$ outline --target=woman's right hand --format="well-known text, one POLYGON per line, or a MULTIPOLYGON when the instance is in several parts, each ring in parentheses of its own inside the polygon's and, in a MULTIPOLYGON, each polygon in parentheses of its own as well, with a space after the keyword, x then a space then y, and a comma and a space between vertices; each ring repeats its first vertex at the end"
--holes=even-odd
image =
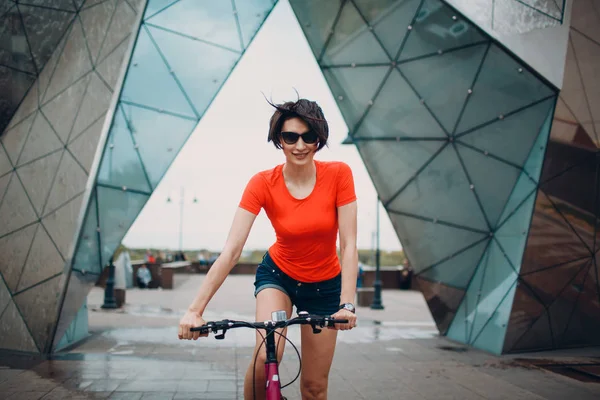
POLYGON ((192 340, 190 339, 197 340, 200 336, 205 337, 209 334, 201 334, 197 331, 193 332, 189 328, 202 326, 206 323, 204 319, 196 312, 188 310, 181 319, 179 324, 178 335, 179 339, 192 340))

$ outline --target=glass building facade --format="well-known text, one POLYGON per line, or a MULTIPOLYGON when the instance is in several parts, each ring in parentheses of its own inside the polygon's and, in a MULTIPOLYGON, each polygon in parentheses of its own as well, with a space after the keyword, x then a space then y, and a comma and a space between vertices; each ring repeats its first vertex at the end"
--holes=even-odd
MULTIPOLYGON (((416 274, 417 281, 442 335, 494 353, 598 344, 600 313, 597 259, 599 106, 600 22, 585 0, 574 1, 562 92, 480 28, 483 22, 472 22, 441 0, 288 0, 350 130, 348 140, 357 147, 416 274)), ((10 37, 13 45, 0 49, 0 70, 21 78, 0 81, 14 96, 0 102, 0 251, 10 256, 0 262, 0 340, 3 348, 35 352, 54 352, 86 334, 86 296, 142 208, 277 2, 269 0, 200 1, 192 0, 61 0, 34 2, 56 13, 36 20, 26 6, 9 1, 0 7, 0 20, 11 29, 0 34, 1 45, 10 37), (44 33, 54 21, 64 32, 44 33), (18 47, 20 35, 26 38, 24 47, 18 47)), ((519 32, 563 22, 566 3, 512 1, 475 3, 496 16, 487 22, 501 24, 505 15, 527 16, 515 24, 519 32), (492 9, 499 4, 516 3, 516 8, 492 9)))

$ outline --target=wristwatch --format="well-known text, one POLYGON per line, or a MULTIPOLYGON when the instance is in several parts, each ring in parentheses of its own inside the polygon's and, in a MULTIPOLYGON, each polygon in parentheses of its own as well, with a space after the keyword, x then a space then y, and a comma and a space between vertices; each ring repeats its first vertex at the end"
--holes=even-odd
POLYGON ((343 309, 347 310, 353 313, 355 313, 355 306, 351 303, 344 303, 339 306, 340 311, 342 309, 343 309))

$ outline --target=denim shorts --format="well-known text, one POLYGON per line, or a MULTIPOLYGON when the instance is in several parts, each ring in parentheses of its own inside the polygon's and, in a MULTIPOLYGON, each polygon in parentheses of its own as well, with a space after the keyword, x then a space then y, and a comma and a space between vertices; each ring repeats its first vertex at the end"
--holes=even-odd
POLYGON ((262 290, 268 288, 275 288, 287 294, 291 301, 298 311, 306 311, 311 314, 320 315, 330 315, 334 314, 339 310, 341 290, 341 273, 331 279, 319 282, 311 283, 307 283, 295 280, 278 268, 267 252, 258 267, 254 283, 255 287, 255 297, 262 290))

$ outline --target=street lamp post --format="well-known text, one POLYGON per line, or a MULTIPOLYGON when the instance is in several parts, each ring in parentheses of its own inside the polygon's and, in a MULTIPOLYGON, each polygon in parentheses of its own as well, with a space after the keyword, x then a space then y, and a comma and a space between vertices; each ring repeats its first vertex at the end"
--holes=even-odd
POLYGON ((379 196, 377 199, 376 222, 376 240, 375 263, 375 273, 374 290, 374 294, 373 301, 370 307, 372 309, 380 310, 384 309, 382 302, 381 294, 382 284, 380 274, 380 233, 379 212, 380 214, 379 196))
MULTIPOLYGON (((180 207, 179 230, 179 251, 182 252, 183 250, 183 217, 184 213, 185 195, 184 187, 182 185, 181 189, 180 202, 180 207)), ((193 198, 193 203, 197 203, 198 202, 196 197, 193 198)), ((167 201, 169 203, 171 202, 171 198, 169 197, 168 196, 167 201)))
POLYGON ((101 308, 104 309, 116 309, 117 305, 114 291, 115 275, 115 268, 112 255, 109 261, 108 272, 108 277, 106 283, 105 289, 104 302, 101 308))

